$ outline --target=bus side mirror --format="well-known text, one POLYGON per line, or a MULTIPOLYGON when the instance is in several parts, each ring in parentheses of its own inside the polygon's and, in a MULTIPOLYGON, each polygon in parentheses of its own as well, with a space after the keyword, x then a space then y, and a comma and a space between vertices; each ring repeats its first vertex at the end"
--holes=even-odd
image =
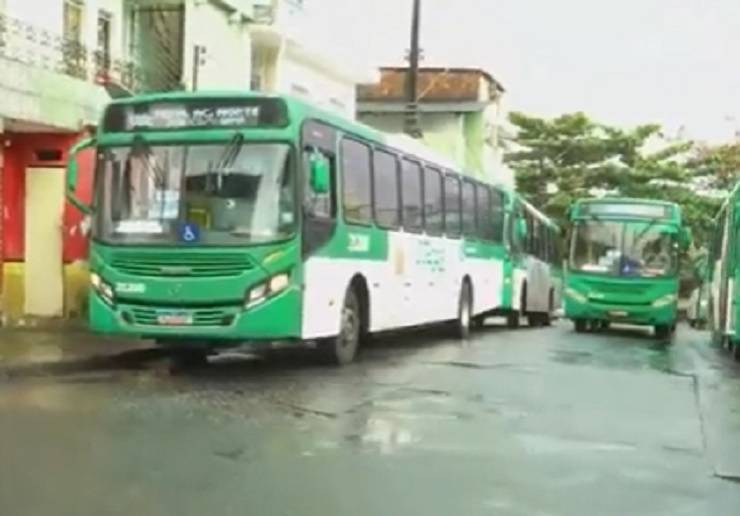
POLYGON ((688 250, 691 245, 692 241, 692 234, 690 229, 686 227, 682 227, 680 231, 678 236, 679 244, 682 250, 688 250))
POLYGON ((78 198, 76 194, 78 173, 77 157, 80 152, 89 148, 95 145, 95 138, 87 138, 73 146, 69 153, 66 171, 66 196, 69 202, 83 214, 89 214, 93 211, 90 206, 78 198))
POLYGON ((526 220, 522 219, 518 219, 517 222, 516 228, 517 230, 517 234, 520 240, 522 241, 526 240, 528 233, 527 227, 526 220))
POLYGON ((329 191, 330 175, 329 162, 320 152, 313 152, 310 157, 310 179, 309 181, 310 187, 314 194, 325 194, 329 191))

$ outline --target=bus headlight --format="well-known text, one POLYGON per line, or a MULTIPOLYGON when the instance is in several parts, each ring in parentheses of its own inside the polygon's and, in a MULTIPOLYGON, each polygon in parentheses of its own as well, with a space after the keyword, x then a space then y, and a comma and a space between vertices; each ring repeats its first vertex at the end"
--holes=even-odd
POLYGON ((113 287, 108 283, 102 279, 100 275, 94 272, 90 274, 90 283, 92 287, 100 296, 103 300, 109 304, 113 305, 115 296, 113 287))
POLYGON ((268 280, 257 285, 248 290, 245 300, 245 308, 251 308, 263 302, 269 297, 278 293, 286 289, 290 283, 290 278, 288 273, 280 273, 273 276, 268 280))
POLYGON ((565 297, 566 296, 579 303, 585 303, 589 300, 585 295, 572 288, 569 287, 564 290, 565 297))
POLYGON ((657 299, 652 302, 652 307, 657 308, 666 306, 671 304, 675 302, 677 298, 676 294, 667 294, 657 299))

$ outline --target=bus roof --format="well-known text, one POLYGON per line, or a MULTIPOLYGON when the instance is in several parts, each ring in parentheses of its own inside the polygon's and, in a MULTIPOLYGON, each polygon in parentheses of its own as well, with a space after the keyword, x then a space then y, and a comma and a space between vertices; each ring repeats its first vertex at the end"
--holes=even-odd
POLYGON ((291 119, 309 119, 314 118, 366 140, 386 145, 393 149, 447 169, 460 173, 465 177, 478 182, 490 183, 467 173, 450 158, 436 151, 423 143, 404 134, 396 133, 385 133, 377 130, 363 123, 349 119, 341 115, 312 104, 308 101, 284 94, 274 94, 241 90, 202 90, 197 92, 182 91, 150 93, 112 100, 109 105, 123 105, 145 103, 153 103, 171 101, 186 101, 199 98, 208 99, 280 99, 284 101, 291 119))
POLYGON ((677 203, 654 199, 622 197, 605 197, 601 198, 580 199, 573 202, 569 211, 569 218, 584 217, 597 214, 586 207, 595 205, 610 206, 617 209, 605 211, 597 215, 608 217, 645 219, 657 217, 675 222, 681 223, 681 208, 677 203), (659 211, 662 207, 664 211, 659 211))

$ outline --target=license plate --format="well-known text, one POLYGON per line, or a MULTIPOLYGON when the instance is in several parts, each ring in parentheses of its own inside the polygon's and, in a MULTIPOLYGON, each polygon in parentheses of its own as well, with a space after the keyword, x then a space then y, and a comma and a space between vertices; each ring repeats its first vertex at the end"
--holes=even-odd
POLYGON ((186 313, 160 313, 157 318, 158 324, 165 326, 181 326, 192 325, 193 320, 191 315, 186 313))
POLYGON ((612 317, 619 318, 627 317, 628 313, 625 311, 610 311, 609 310, 608 315, 612 317))

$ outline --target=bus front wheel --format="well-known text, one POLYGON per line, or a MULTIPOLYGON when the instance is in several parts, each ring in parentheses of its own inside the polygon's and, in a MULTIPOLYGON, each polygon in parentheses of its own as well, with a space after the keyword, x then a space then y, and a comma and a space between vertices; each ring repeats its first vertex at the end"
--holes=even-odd
POLYGON ((581 333, 585 333, 588 329, 588 321, 584 319, 577 319, 575 320, 574 321, 574 327, 576 332, 581 333))
POLYGON ((360 307, 360 303, 354 289, 351 287, 346 291, 344 302, 340 314, 340 329, 337 336, 326 339, 320 343, 320 349, 326 360, 332 364, 341 366, 351 363, 355 358, 359 347, 359 343, 362 329, 362 317, 360 307))
POLYGON ((662 340, 668 339, 672 336, 673 330, 672 325, 656 325, 654 328, 655 338, 662 340))

